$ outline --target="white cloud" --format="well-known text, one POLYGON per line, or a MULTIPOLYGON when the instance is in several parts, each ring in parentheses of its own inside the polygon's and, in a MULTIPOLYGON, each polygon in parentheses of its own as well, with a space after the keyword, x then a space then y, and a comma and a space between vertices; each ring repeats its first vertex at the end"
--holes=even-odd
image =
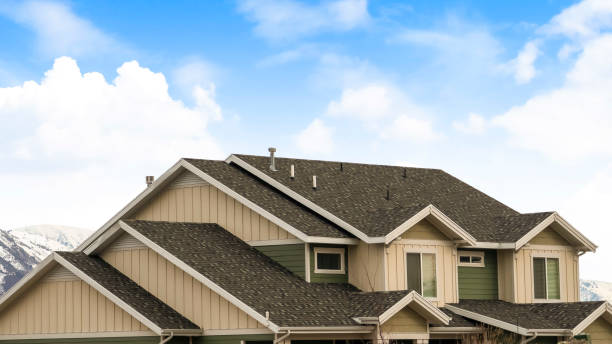
POLYGON ((409 97, 394 87, 383 83, 371 83, 360 87, 350 88, 345 88, 342 92, 340 99, 332 101, 328 104, 326 114, 330 116, 362 121, 366 128, 378 132, 381 138, 397 140, 411 140, 417 142, 426 142, 433 141, 441 136, 434 131, 429 112, 412 102, 409 97))
POLYGON ((517 84, 525 84, 532 80, 536 74, 536 70, 534 64, 540 52, 536 41, 531 41, 526 43, 515 59, 511 60, 505 67, 513 74, 517 84))
POLYGON ((11 3, 0 5, 0 14, 4 14, 11 18, 15 21, 28 27, 36 33, 38 48, 44 53, 52 57, 67 55, 78 57, 83 56, 90 56, 102 53, 112 52, 122 49, 117 41, 97 28, 90 22, 75 15, 67 5, 61 3, 48 1, 25 1, 27 2, 11 3))
POLYGON ((327 127, 322 120, 315 118, 307 127, 296 136, 295 140, 296 144, 301 151, 307 154, 327 154, 333 151, 334 146, 333 141, 333 128, 327 127))
POLYGON ((125 63, 117 69, 117 77, 110 83, 98 72, 82 73, 74 59, 66 57, 58 58, 40 82, 28 81, 21 86, 0 88, 0 122, 8 124, 0 127, 0 165, 5 167, 0 173, 0 182, 16 189, 10 202, 2 205, 5 223, 23 224, 24 218, 33 223, 60 223, 91 227, 94 220, 103 221, 102 216, 110 216, 117 206, 127 201, 144 185, 142 179, 145 174, 159 173, 183 156, 221 158, 223 154, 216 140, 209 134, 208 123, 222 118, 222 111, 215 99, 214 84, 206 88, 194 87, 195 106, 190 107, 168 95, 168 85, 163 74, 153 72, 134 61, 125 63), (20 132, 9 131, 12 123, 21 123, 20 132), (12 169, 25 164, 32 167, 25 172, 12 169), (24 208, 33 214, 23 216, 24 208), (90 190, 82 190, 87 185, 91 185, 90 190), (95 211, 96 207, 109 212, 95 211))
POLYGON ((454 121, 452 125, 454 129, 462 133, 467 134, 481 134, 485 132, 487 124, 486 119, 480 115, 474 113, 470 113, 465 121, 454 121))
POLYGON ((256 23, 255 32, 262 37, 275 40, 288 39, 329 31, 347 31, 367 24, 370 20, 366 0, 338 0, 324 2, 314 5, 291 0, 242 0, 239 5, 239 11, 246 14, 248 18, 256 23))
POLYGON ((612 155, 612 117, 609 112, 612 107, 612 65, 609 60, 612 55, 612 33, 591 40, 585 44, 584 49, 573 68, 567 73, 564 85, 559 88, 533 97, 524 104, 512 108, 492 121, 505 129, 511 134, 512 143, 527 149, 538 151, 557 159, 573 159, 596 155, 612 155))
POLYGON ((612 2, 608 0, 584 0, 567 8, 551 19, 549 23, 540 28, 540 32, 549 35, 555 35, 557 34, 580 39, 592 37, 598 35, 603 28, 608 28, 612 27, 612 2))
POLYGON ((587 254, 581 258, 580 272, 582 278, 605 280, 612 281, 612 273, 610 269, 601 269, 601 262, 608 262, 612 261, 612 234, 608 220, 610 204, 612 204, 612 165, 609 165, 600 171, 586 184, 575 194, 569 197, 567 202, 563 206, 560 213, 591 240, 595 242, 599 247, 595 254, 587 254))

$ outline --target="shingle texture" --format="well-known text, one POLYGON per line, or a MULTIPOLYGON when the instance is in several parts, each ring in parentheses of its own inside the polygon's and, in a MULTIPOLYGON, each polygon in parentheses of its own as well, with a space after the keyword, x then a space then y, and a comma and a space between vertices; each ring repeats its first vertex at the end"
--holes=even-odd
POLYGON ((572 329, 602 305, 605 301, 591 302, 553 303, 517 304, 493 300, 463 300, 456 304, 450 304, 452 306, 476 313, 528 329, 572 329))
POLYGON ((308 283, 222 228, 215 224, 177 223, 125 220, 128 225, 201 274, 262 315, 269 311, 271 321, 280 326, 334 326, 357 325, 351 318, 359 316, 378 316, 406 295, 408 291, 364 293, 347 284, 334 284, 308 283))
POLYGON ((131 280, 98 257, 89 256, 81 252, 55 252, 58 254, 78 269, 101 285, 114 295, 129 305, 149 320, 154 323, 162 329, 199 329, 199 327, 184 317, 131 280))
POLYGON ((446 314, 447 316, 451 317, 451 320, 448 325, 440 324, 430 324, 430 326, 435 327, 477 327, 476 322, 473 321, 456 314, 444 308, 440 308, 440 310, 446 314))
POLYGON ((187 159, 185 160, 239 194, 290 225, 309 236, 317 236, 333 238, 349 238, 353 236, 309 209, 288 197, 244 170, 234 165, 230 165, 222 161, 187 159))
POLYGON ((281 158, 275 159, 278 171, 274 172, 269 169, 269 158, 260 156, 235 155, 239 158, 371 237, 384 236, 431 203, 467 231, 479 241, 490 242, 514 242, 552 213, 521 214, 516 211, 441 170, 351 163, 281 158), (317 189, 312 188, 312 175, 317 175, 317 189), (295 178, 290 178, 289 171, 292 164, 295 168, 295 178), (386 199, 388 189, 390 197, 386 199))

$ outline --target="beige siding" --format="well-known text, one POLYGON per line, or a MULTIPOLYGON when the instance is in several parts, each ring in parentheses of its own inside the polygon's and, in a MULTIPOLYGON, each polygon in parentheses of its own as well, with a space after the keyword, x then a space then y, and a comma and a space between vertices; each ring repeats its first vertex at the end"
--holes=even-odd
POLYGON ((402 290, 407 288, 406 279, 405 252, 410 251, 414 252, 419 251, 426 253, 436 253, 436 258, 437 299, 431 301, 441 307, 446 303, 451 303, 458 302, 457 287, 457 267, 456 260, 457 250, 452 246, 450 242, 427 242, 420 244, 404 240, 400 240, 393 243, 386 248, 387 268, 387 286, 388 290, 402 290))
POLYGON ((612 324, 608 323, 604 318, 601 317, 595 321, 589 326, 585 329, 584 333, 588 334, 591 340, 591 344, 605 344, 612 343, 612 324))
POLYGON ((44 280, 34 285, 0 313, 0 334, 7 335, 50 334, 65 333, 129 332, 138 331, 149 331, 145 326, 107 298, 81 280, 44 280))
POLYGON ((579 301, 578 255, 574 249, 559 247, 560 248, 551 247, 546 249, 530 248, 524 248, 515 253, 515 259, 516 269, 515 271, 514 282, 516 289, 516 303, 530 303, 534 302, 533 295, 533 269, 532 258, 538 256, 555 257, 559 258, 561 302, 572 302, 579 301))
POLYGON ((569 242, 562 237, 555 231, 549 227, 545 229, 535 236, 529 243, 535 245, 549 245, 568 246, 572 246, 569 242))
POLYGON ((412 239, 435 240, 443 240, 445 241, 449 239, 443 234, 433 225, 427 220, 424 220, 413 226, 401 235, 401 239, 412 239))
POLYGON ((367 244, 361 241, 357 246, 349 246, 348 260, 349 283, 364 291, 380 291, 385 290, 384 248, 383 244, 367 244))
POLYGON ((132 218, 143 220, 181 222, 217 223, 244 241, 273 240, 296 239, 293 235, 258 214, 238 201, 211 185, 197 185, 182 187, 169 187, 163 190, 139 209, 132 218))
POLYGON ((128 248, 111 245, 100 255, 103 259, 155 296, 193 322, 204 329, 248 329, 263 328, 265 327, 241 310, 237 308, 219 295, 149 248, 128 248))
POLYGON ((497 250, 498 268, 498 291, 499 299, 505 301, 510 302, 514 302, 514 292, 515 288, 514 283, 514 250, 497 250))
POLYGON ((388 320, 381 326, 382 332, 389 334, 408 333, 428 333, 428 325, 426 320, 409 308, 405 307, 388 320))

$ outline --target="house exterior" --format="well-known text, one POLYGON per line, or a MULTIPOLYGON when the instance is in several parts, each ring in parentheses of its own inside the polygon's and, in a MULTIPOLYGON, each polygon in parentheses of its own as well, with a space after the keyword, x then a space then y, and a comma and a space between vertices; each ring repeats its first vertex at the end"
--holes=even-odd
POLYGON ((181 159, 120 211, 73 252, 54 252, 0 299, 0 343, 159 343, 280 344, 417 343, 556 343, 574 339, 592 343, 612 343, 612 306, 605 302, 579 302, 579 256, 596 250, 596 246, 555 212, 521 214, 441 170, 280 158, 276 158, 269 156, 230 155, 225 161, 181 159))

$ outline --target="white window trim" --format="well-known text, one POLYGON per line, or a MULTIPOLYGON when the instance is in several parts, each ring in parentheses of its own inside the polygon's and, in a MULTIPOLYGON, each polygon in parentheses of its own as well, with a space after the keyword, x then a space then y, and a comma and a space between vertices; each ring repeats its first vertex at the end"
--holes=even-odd
POLYGON ((485 252, 483 251, 458 251, 457 254, 458 259, 457 257, 458 266, 471 267, 485 267, 485 252), (460 256, 469 256, 470 258, 470 263, 464 263, 460 261, 460 256), (471 257, 480 257, 482 262, 478 263, 472 263, 471 261, 471 257))
POLYGON ((531 266, 532 274, 532 297, 535 303, 553 303, 562 302, 561 281, 561 262, 560 255, 552 253, 553 254, 539 254, 531 256, 532 262, 531 266), (550 299, 548 295, 548 288, 547 259, 558 259, 559 275, 559 283, 560 297, 557 299, 550 299), (545 269, 545 285, 546 297, 545 299, 537 298, 535 296, 535 285, 534 264, 534 260, 537 258, 542 258, 546 260, 544 265, 545 269))
POLYGON ((345 263, 345 248, 320 247, 314 247, 314 272, 321 274, 346 274, 345 263), (330 269, 318 269, 318 253, 340 254, 340 263, 341 267, 340 270, 330 269))
POLYGON ((408 277, 406 268, 407 264, 407 253, 416 253, 420 254, 421 268, 420 267, 421 279, 421 292, 423 292, 423 280, 422 257, 423 254, 434 254, 435 268, 436 297, 428 297, 421 294, 420 295, 429 301, 439 301, 440 287, 439 289, 438 281, 439 275, 440 277, 439 265, 437 261, 437 250, 434 248, 424 248, 420 249, 412 248, 404 248, 404 267, 405 282, 408 287, 408 277))

